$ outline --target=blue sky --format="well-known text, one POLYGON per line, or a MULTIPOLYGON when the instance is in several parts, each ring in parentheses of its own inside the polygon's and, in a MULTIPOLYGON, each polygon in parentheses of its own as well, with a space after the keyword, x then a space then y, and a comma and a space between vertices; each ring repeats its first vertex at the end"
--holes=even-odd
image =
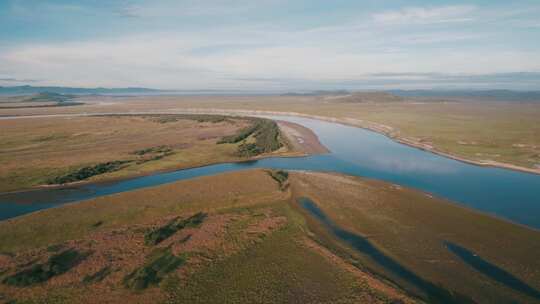
POLYGON ((237 0, 196 1, 90 0, 0 0, 0 84, 5 86, 25 84, 93 87, 97 86, 110 87, 140 86, 167 89, 223 89, 265 91, 279 91, 325 89, 456 88, 505 88, 523 90, 540 90, 540 1, 380 1, 338 0, 333 1, 237 0))

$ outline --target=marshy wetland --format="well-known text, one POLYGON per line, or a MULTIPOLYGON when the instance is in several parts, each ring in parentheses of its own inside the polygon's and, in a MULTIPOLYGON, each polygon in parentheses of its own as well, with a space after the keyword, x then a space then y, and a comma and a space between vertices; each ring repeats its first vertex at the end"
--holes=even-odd
MULTIPOLYGON (((20 276, 45 265, 57 255, 73 249, 85 257, 66 270, 21 289, 8 283, 0 285, 0 293, 7 299, 59 299, 69 302, 89 302, 116 301, 121 298, 175 302, 218 302, 225 297, 241 303, 258 299, 262 302, 360 302, 387 303, 393 301, 443 303, 535 302, 540 280, 535 253, 540 252, 539 232, 521 225, 537 227, 538 175, 500 169, 473 166, 399 144, 379 134, 349 126, 303 118, 275 116, 269 118, 310 128, 330 153, 307 156, 298 147, 306 134, 282 134, 270 120, 222 116, 144 115, 64 117, 60 119, 90 121, 95 119, 126 120, 141 124, 141 130, 155 125, 153 132, 186 132, 192 128, 212 129, 215 134, 203 147, 215 151, 204 161, 223 163, 175 171, 161 163, 181 152, 172 148, 170 141, 135 146, 118 154, 128 158, 129 163, 112 163, 109 155, 96 165, 87 165, 57 177, 68 181, 82 173, 99 171, 90 181, 64 186, 1 194, 1 207, 5 220, 0 225, 2 280, 18 282, 20 276), (502 280, 490 275, 451 250, 448 243, 483 257, 483 261, 504 275, 502 280), (130 171, 125 168, 136 162, 156 164, 147 171, 130 171), (21 216, 17 215, 81 200, 86 201, 21 216), (474 210, 493 214, 523 224, 517 225, 474 210), (361 178, 313 171, 334 171, 361 178), (101 173, 99 163, 114 169, 101 173), (98 297, 89 288, 102 290, 98 297), (298 205, 302 197, 310 204, 298 205), (388 181, 393 184, 371 180, 365 177, 388 181), (459 203, 450 202, 436 197, 443 197, 459 203)), ((17 118, 36 124, 60 118, 17 118)), ((196 147, 201 140, 199 136, 192 144, 196 147)), ((176 157, 173 162, 184 164, 176 157)))

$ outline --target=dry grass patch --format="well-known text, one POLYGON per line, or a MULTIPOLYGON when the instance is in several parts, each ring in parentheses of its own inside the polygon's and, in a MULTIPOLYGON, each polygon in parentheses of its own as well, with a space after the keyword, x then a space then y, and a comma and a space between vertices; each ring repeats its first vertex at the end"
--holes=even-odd
POLYGON ((0 127, 3 131, 0 136, 0 191, 14 190, 49 183, 65 183, 91 179, 115 178, 142 174, 158 170, 185 168, 214 162, 235 160, 236 145, 216 145, 217 141, 245 127, 250 122, 239 119, 212 119, 204 120, 199 116, 173 116, 175 120, 165 123, 154 121, 160 117, 148 116, 107 116, 60 118, 23 119, 8 121, 0 121, 0 127))
POLYGON ((119 194, 43 211, 0 223, 0 250, 7 253, 0 257, 0 281, 34 265, 43 265, 54 256, 70 250, 88 253, 87 257, 70 268, 35 284, 22 288, 0 283, 0 294, 7 300, 27 301, 31 303, 55 302, 76 303, 162 302, 173 303, 220 303, 225 299, 232 303, 258 302, 267 303, 354 303, 358 302, 389 303, 395 296, 386 296, 384 290, 375 288, 340 266, 304 244, 307 230, 304 218, 290 206, 290 192, 283 192, 276 181, 265 170, 251 170, 200 178, 119 194), (159 242, 148 242, 148 235, 152 235, 157 231, 166 232, 159 242))
MULTIPOLYGON (((377 97, 371 102, 350 103, 329 100, 315 96, 238 96, 231 97, 220 96, 152 96, 123 101, 107 107, 107 111, 124 111, 131 110, 140 111, 157 110, 172 111, 193 108, 204 109, 257 110, 301 113, 343 119, 353 119, 357 124, 368 126, 375 124, 385 130, 389 130, 392 135, 433 146, 438 150, 473 160, 492 160, 530 168, 534 168, 540 165, 540 103, 512 103, 483 101, 445 102, 408 99, 402 102, 378 102, 377 97), (459 142, 475 143, 465 145, 459 142)), ((77 109, 55 109, 54 113, 98 112, 104 110, 97 102, 77 109)), ((51 113, 50 109, 36 109, 31 111, 5 111, 0 113, 51 113)))

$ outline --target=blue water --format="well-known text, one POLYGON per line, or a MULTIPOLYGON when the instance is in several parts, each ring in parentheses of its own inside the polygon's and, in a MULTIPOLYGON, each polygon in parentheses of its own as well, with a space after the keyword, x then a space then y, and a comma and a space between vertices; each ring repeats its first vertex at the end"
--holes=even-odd
POLYGON ((483 259, 481 257, 465 248, 450 242, 444 242, 447 248, 464 262, 479 272, 492 279, 510 288, 523 293, 540 301, 540 292, 510 273, 483 259))
POLYGON ((474 166, 397 143, 382 135, 371 131, 339 124, 303 118, 274 116, 273 118, 299 123, 313 130, 319 137, 322 143, 332 151, 328 154, 299 158, 270 158, 252 162, 223 164, 140 177, 113 183, 88 185, 62 190, 42 190, 0 195, 0 219, 5 219, 62 204, 145 187, 149 187, 195 177, 252 168, 272 168, 323 171, 330 171, 382 180, 422 190, 484 212, 535 228, 540 229, 540 175, 526 173, 503 169, 474 166))
POLYGON ((406 282, 423 293, 423 297, 428 299, 430 303, 473 303, 473 301, 462 295, 447 291, 443 288, 425 280, 376 248, 369 240, 361 236, 341 228, 325 215, 322 210, 308 198, 299 198, 298 203, 313 216, 322 223, 325 228, 336 237, 367 257, 393 277, 406 282))

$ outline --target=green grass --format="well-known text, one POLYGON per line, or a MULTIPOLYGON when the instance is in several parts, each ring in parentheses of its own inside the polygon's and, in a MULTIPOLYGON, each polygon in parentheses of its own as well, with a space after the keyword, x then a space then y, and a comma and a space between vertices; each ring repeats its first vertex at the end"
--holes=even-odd
POLYGON ((287 183, 289 175, 287 171, 281 170, 270 170, 266 172, 274 179, 274 180, 278 182, 279 185, 282 190, 286 188, 288 184, 287 183))
POLYGON ((223 137, 222 139, 218 141, 218 144, 233 143, 237 143, 247 138, 259 129, 261 125, 261 122, 257 119, 249 119, 252 121, 252 125, 249 126, 240 130, 235 134, 228 136, 223 137))
POLYGON ((141 156, 144 155, 148 154, 163 153, 167 153, 172 151, 172 149, 170 147, 161 145, 163 146, 159 146, 142 149, 134 151, 133 150, 133 154, 141 156))
POLYGON ((288 220, 287 226, 255 242, 252 242, 243 250, 227 258, 215 262, 194 274, 187 280, 174 284, 167 284, 164 288, 169 294, 168 303, 221 303, 225 300, 229 303, 354 303, 363 300, 370 303, 374 298, 382 302, 386 300, 383 296, 373 291, 363 284, 357 281, 347 272, 340 269, 326 260, 318 254, 302 246, 301 242, 304 236, 303 231, 303 219, 286 204, 273 207, 274 212, 286 216, 288 220))
POLYGON ((165 157, 175 154, 175 151, 171 147, 162 145, 162 146, 151 147, 134 151, 131 154, 138 156, 138 159, 134 162, 138 165, 144 164, 144 163, 148 162, 162 159, 165 157))
POLYGON ((255 134, 256 141, 255 143, 259 149, 264 153, 272 152, 282 147, 282 145, 279 139, 280 133, 279 127, 275 121, 264 119, 260 127, 255 134))
POLYGON ((236 154, 241 157, 250 157, 265 153, 268 153, 277 150, 283 146, 280 140, 280 131, 278 125, 273 120, 257 118, 252 120, 254 124, 241 130, 234 135, 223 137, 217 144, 232 143, 240 143, 236 154), (253 136, 254 141, 247 141, 253 136))
POLYGON ((123 160, 121 161, 117 160, 98 164, 93 166, 84 167, 79 169, 75 171, 62 176, 59 176, 49 180, 47 184, 64 184, 84 180, 94 176, 119 170, 126 164, 132 162, 131 160, 123 160))

